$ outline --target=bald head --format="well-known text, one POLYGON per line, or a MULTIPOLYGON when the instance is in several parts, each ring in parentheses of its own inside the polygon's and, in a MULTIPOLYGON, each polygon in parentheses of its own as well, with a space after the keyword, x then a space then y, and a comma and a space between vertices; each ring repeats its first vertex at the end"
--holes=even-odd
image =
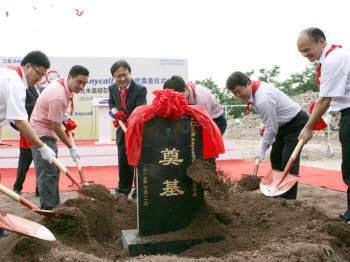
POLYGON ((327 43, 326 42, 326 38, 322 30, 321 30, 317 28, 310 27, 300 32, 297 42, 297 45, 299 52, 311 62, 314 62, 320 58, 321 54, 327 43))

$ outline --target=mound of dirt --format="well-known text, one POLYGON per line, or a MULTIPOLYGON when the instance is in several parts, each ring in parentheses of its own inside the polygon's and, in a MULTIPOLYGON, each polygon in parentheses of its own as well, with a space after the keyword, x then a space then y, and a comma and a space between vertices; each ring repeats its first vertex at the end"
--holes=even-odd
POLYGON ((196 159, 187 169, 186 172, 187 176, 191 178, 193 181, 198 183, 201 187, 214 197, 219 198, 223 197, 225 199, 229 198, 228 197, 229 185, 225 181, 226 175, 221 171, 217 171, 215 166, 211 162, 196 159))
POLYGON ((222 171, 218 172, 204 161, 196 161, 186 172, 206 189, 204 207, 188 227, 170 233, 149 237, 158 240, 166 240, 204 236, 211 234, 223 235, 225 240, 213 243, 203 243, 190 248, 184 252, 175 256, 142 256, 135 258, 128 258, 121 242, 121 230, 137 228, 135 203, 122 196, 109 194, 109 190, 100 185, 92 185, 81 189, 86 198, 70 199, 54 211, 73 215, 64 219, 50 218, 44 218, 39 222, 50 229, 59 241, 53 242, 46 242, 13 234, 5 239, 0 239, 0 257, 7 262, 37 261, 50 262, 66 261, 109 262, 120 260, 127 261, 303 261, 350 261, 350 231, 349 226, 333 220, 314 208, 308 207, 299 201, 265 197, 258 191, 246 191, 236 182, 224 182, 218 178, 225 175, 222 171))
POLYGON ((238 183, 243 189, 247 191, 251 191, 259 189, 259 187, 261 180, 258 176, 250 175, 246 175, 248 176, 245 176, 241 179, 238 182, 238 183))

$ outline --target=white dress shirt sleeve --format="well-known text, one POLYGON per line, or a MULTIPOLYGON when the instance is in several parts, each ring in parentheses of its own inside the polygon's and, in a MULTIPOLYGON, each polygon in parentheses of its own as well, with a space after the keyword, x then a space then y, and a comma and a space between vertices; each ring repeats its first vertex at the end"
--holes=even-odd
POLYGON ((321 67, 320 90, 319 97, 339 97, 344 96, 347 83, 348 74, 350 70, 350 65, 348 61, 344 56, 342 57, 338 55, 333 55, 333 57, 331 52, 321 67))
POLYGON ((25 104, 26 92, 25 87, 21 81, 16 79, 9 79, 9 86, 7 99, 7 103, 6 118, 8 121, 19 120, 28 120, 28 116, 25 108, 25 104))

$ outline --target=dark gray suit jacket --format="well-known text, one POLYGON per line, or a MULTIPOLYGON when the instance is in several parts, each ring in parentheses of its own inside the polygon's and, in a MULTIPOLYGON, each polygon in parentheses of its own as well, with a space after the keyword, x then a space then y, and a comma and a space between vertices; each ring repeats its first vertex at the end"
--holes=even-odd
MULTIPOLYGON (((25 107, 28 114, 28 121, 30 118, 31 114, 33 110, 37 99, 39 95, 35 89, 35 88, 31 86, 30 85, 26 91, 26 94, 25 107)), ((40 85, 39 89, 40 93, 43 91, 44 87, 41 87, 40 85)))
MULTIPOLYGON (((135 108, 141 105, 146 105, 147 103, 146 99, 147 91, 146 87, 131 79, 130 85, 128 91, 126 98, 126 106, 127 112, 121 108, 121 99, 119 91, 119 87, 115 84, 110 85, 109 88, 109 105, 110 109, 115 108, 118 110, 123 110, 127 117, 128 118, 135 108)), ((117 132, 117 144, 119 145, 121 141, 121 139, 123 135, 123 132, 120 127, 117 132)))

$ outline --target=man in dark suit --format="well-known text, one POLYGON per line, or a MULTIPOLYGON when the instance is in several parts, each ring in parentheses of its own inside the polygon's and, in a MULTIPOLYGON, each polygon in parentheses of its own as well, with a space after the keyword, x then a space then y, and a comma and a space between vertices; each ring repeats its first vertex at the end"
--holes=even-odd
MULTIPOLYGON (((17 178, 13 189, 17 194, 21 194, 21 191, 26 177, 26 173, 27 173, 31 163, 32 163, 32 156, 31 145, 26 142, 23 137, 21 137, 20 146, 20 152, 17 171, 17 178)), ((30 85, 26 91, 25 107, 28 114, 28 120, 29 120, 37 99, 39 95, 45 87, 38 86, 34 87, 30 85)), ((35 196, 39 196, 38 190, 36 186, 36 191, 35 196)))
MULTIPOLYGON (((109 106, 111 110, 116 117, 125 122, 136 107, 142 105, 146 105, 146 99, 147 91, 146 87, 138 83, 131 78, 131 69, 129 64, 125 60, 120 60, 113 64, 111 68, 111 73, 116 83, 109 86, 109 106)), ((116 141, 118 148, 118 150, 119 183, 115 193, 121 193, 127 195, 130 193, 134 175, 134 168, 128 165, 125 142, 125 136, 121 128, 117 128, 116 141)), ((131 197, 136 198, 136 189, 131 197)), ((114 123, 116 127, 118 127, 116 120, 114 123)))

